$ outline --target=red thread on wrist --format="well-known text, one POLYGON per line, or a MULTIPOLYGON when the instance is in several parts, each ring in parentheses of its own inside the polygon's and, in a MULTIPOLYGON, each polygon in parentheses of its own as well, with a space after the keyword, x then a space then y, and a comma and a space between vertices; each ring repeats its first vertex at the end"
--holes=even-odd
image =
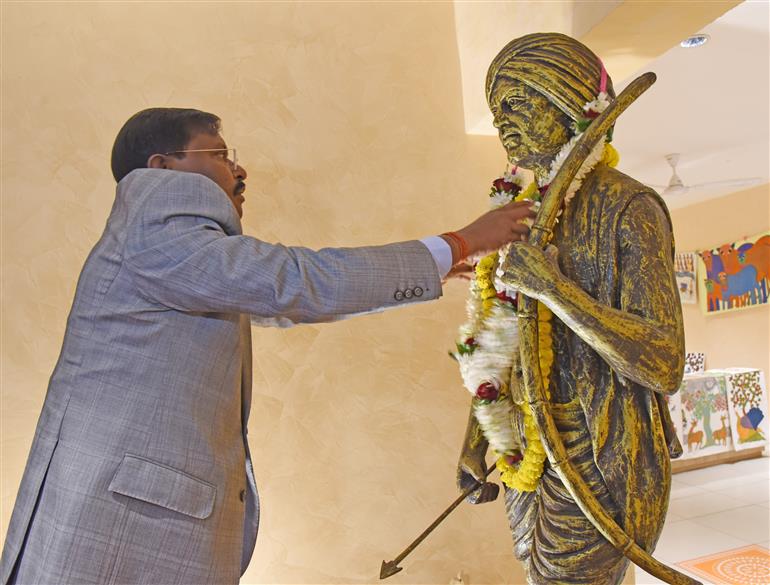
POLYGON ((455 242, 459 249, 459 256, 457 260, 454 264, 458 263, 465 259, 469 254, 469 249, 467 241, 461 236, 455 232, 447 232, 441 235, 445 236, 454 242, 455 242))

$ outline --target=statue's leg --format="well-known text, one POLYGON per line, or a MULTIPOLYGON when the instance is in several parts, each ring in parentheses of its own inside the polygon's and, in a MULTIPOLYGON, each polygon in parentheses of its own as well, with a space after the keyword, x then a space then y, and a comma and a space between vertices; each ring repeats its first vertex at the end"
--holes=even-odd
MULTIPOLYGON (((561 583, 566 584, 616 585, 622 581, 629 562, 594 527, 581 511, 553 469, 547 468, 535 492, 520 492, 506 488, 505 503, 514 541, 514 555, 524 564, 530 585, 561 583)), ((618 507, 612 498, 594 461, 590 438, 580 404, 576 400, 568 404, 552 404, 552 411, 570 457, 604 508, 618 519, 618 507)))

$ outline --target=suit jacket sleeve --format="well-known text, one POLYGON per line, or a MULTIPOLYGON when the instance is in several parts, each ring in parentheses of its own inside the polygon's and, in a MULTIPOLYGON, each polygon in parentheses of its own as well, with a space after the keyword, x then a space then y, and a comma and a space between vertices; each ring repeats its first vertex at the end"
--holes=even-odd
POLYGON ((139 195, 136 209, 127 226, 124 261, 142 295, 151 301, 176 310, 185 311, 249 313, 259 318, 300 323, 331 321, 349 315, 402 305, 411 302, 438 298, 441 294, 441 284, 435 262, 427 248, 418 241, 368 247, 313 250, 267 243, 241 234, 240 222, 231 203, 217 185, 202 175, 159 170, 167 175, 139 195))

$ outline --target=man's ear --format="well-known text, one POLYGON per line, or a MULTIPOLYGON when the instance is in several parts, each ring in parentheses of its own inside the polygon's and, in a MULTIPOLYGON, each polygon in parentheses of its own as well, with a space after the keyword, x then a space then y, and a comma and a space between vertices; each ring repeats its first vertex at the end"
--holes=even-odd
POLYGON ((148 158, 147 163, 147 168, 160 169, 167 169, 168 167, 165 155, 157 154, 153 154, 148 158))

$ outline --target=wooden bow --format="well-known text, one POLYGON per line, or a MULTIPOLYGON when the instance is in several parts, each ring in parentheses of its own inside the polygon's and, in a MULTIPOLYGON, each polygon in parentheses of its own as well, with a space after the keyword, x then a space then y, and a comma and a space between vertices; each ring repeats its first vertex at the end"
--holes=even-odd
MULTIPOLYGON (((544 447, 550 463, 584 514, 604 537, 617 549, 637 565, 652 575, 673 585, 695 585, 699 582, 658 561, 635 543, 603 508, 568 457, 567 453, 551 412, 539 366, 537 301, 520 294, 518 308, 519 340, 525 397, 531 408, 544 447)), ((556 218, 568 188, 583 163, 622 112, 656 81, 655 73, 648 72, 635 79, 588 127, 567 157, 545 195, 529 237, 529 243, 543 249, 549 244, 556 218)))

